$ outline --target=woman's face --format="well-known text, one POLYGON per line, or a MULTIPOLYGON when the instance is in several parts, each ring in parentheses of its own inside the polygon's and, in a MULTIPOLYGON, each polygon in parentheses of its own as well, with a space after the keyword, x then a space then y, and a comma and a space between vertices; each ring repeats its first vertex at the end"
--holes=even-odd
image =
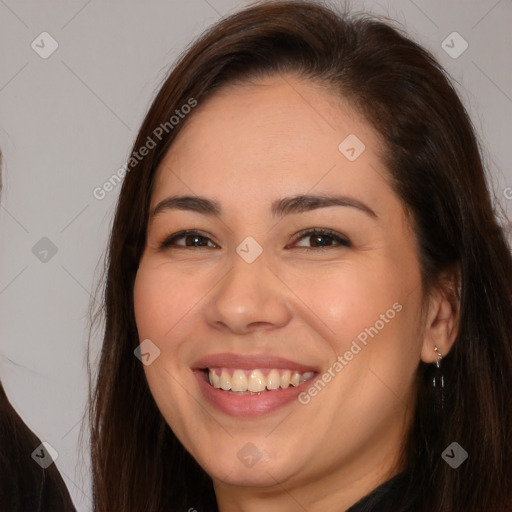
POLYGON ((148 338, 154 346, 143 369, 159 410, 182 443, 213 479, 217 489, 232 486, 303 488, 308 483, 321 481, 356 482, 371 474, 380 479, 396 460, 414 405, 413 382, 424 340, 421 310, 422 292, 415 238, 399 200, 386 181, 386 170, 377 155, 382 143, 372 128, 345 103, 316 85, 288 76, 223 89, 198 105, 159 168, 152 197, 146 247, 137 274, 134 293, 136 319, 141 343, 148 338), (297 201, 298 195, 324 198, 297 201), (198 231, 192 234, 171 236, 183 230, 198 231), (177 195, 190 198, 171 202, 177 195), (331 233, 310 233, 313 228, 331 233))

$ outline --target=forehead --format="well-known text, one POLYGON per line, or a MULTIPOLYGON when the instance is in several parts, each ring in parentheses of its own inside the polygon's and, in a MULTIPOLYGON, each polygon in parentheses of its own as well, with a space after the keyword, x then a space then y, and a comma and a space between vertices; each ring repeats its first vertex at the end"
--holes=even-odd
POLYGON ((377 152, 383 143, 373 128, 354 110, 346 100, 313 83, 290 76, 282 76, 226 87, 216 92, 199 104, 190 116, 165 157, 158 171, 152 204, 172 191, 226 197, 233 201, 252 194, 282 195, 292 193, 302 193, 315 187, 317 191, 330 192, 334 186, 338 191, 359 193, 373 185, 386 186, 384 169, 377 152), (355 150, 357 159, 352 158, 355 150))

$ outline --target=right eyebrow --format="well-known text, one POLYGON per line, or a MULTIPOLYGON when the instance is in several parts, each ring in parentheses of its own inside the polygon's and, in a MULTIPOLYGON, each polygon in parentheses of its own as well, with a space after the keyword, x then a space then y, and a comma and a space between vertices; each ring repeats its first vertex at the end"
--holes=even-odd
POLYGON ((196 212, 211 216, 220 216, 221 212, 220 204, 217 201, 198 196, 171 196, 158 203, 150 213, 150 217, 153 217, 167 210, 176 209, 196 212))

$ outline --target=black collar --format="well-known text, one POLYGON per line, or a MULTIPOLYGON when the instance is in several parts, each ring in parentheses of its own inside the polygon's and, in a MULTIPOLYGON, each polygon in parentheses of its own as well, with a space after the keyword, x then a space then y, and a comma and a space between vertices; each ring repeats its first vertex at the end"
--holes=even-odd
POLYGON ((410 479, 410 475, 406 472, 401 472, 382 484, 349 508, 346 512, 412 512, 417 510, 412 499, 406 497, 406 491, 409 485, 410 479))

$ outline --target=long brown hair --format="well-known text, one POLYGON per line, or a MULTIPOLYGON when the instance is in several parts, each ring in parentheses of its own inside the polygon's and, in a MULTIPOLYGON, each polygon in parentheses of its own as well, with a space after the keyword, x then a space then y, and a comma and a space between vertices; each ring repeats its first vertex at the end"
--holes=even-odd
MULTIPOLYGON (((313 2, 282 1, 258 3, 218 22, 183 54, 159 91, 146 116, 132 149, 136 153, 172 115, 192 98, 199 103, 221 87, 261 76, 291 73, 323 85, 350 102, 380 134, 385 142, 381 157, 390 174, 390 182, 409 214, 417 237, 425 293, 438 284, 443 271, 458 265, 461 277, 459 334, 451 351, 444 359, 446 416, 440 420, 433 415, 429 365, 420 362, 418 369, 418 403, 408 439, 404 442, 410 484, 403 501, 414 494, 425 512, 489 512, 510 510, 512 482, 510 467, 512 456, 512 410, 509 392, 512 387, 512 258, 487 185, 481 155, 472 124, 447 75, 433 57, 390 22, 369 15, 341 13, 313 2), (469 458, 455 471, 440 456, 454 440, 468 452, 469 458)), ((96 383, 91 396, 91 446, 95 511, 131 511, 218 510, 211 480, 181 445, 161 415, 151 395, 139 360, 132 353, 139 343, 133 305, 134 280, 145 243, 149 204, 156 169, 186 120, 167 130, 143 160, 131 163, 122 186, 110 238, 105 287, 105 332, 96 383)))

